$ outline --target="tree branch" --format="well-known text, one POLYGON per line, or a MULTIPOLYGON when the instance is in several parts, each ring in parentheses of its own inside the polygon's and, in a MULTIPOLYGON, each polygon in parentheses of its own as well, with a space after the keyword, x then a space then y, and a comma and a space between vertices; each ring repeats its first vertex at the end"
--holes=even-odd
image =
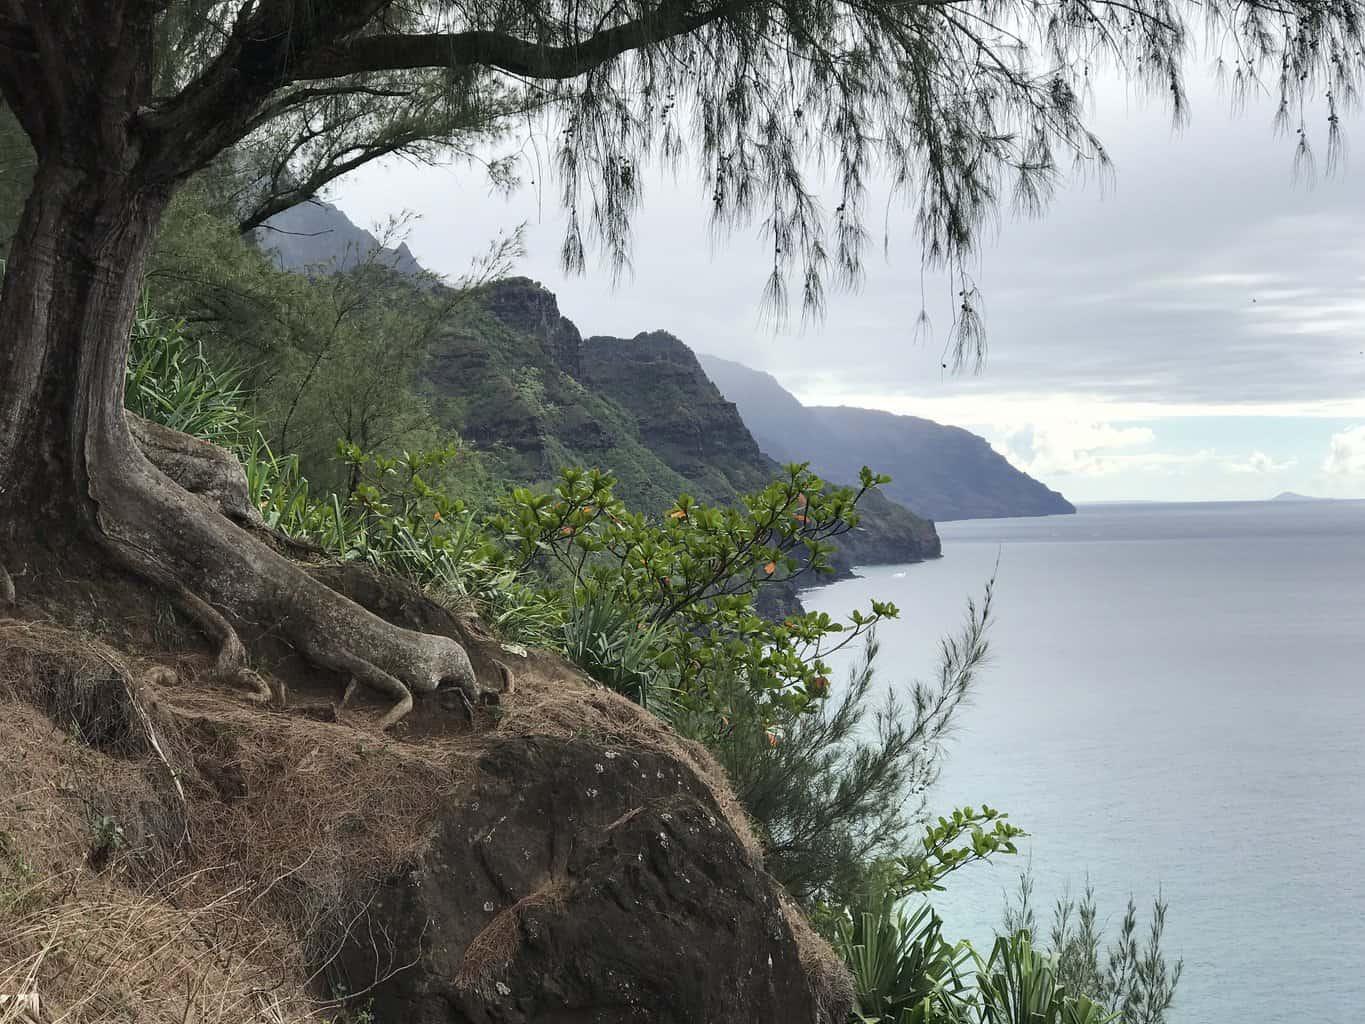
POLYGON ((723 0, 719 3, 667 5, 659 12, 595 33, 578 44, 548 46, 499 32, 482 30, 445 34, 363 36, 339 47, 323 49, 302 63, 293 73, 295 80, 327 79, 378 71, 469 66, 485 66, 530 78, 560 80, 579 76, 624 53, 683 36, 751 5, 755 0, 723 0))
POLYGON ((362 95, 380 98, 405 98, 413 95, 413 90, 387 89, 355 85, 332 87, 308 88, 294 91, 264 106, 248 123, 247 132, 251 133, 273 120, 290 112, 298 107, 320 99, 362 95))
POLYGON ((245 8, 222 54, 176 97, 144 121, 149 134, 157 140, 153 177, 180 179, 205 165, 221 150, 242 138, 271 94, 295 82, 338 79, 378 72, 430 68, 487 67, 531 78, 561 80, 583 74, 627 52, 682 36, 754 5, 760 0, 661 0, 653 10, 614 27, 595 31, 584 39, 561 45, 550 45, 495 31, 475 30, 455 33, 361 35, 387 6, 385 0, 336 0, 323 6, 306 0, 276 0, 245 8))

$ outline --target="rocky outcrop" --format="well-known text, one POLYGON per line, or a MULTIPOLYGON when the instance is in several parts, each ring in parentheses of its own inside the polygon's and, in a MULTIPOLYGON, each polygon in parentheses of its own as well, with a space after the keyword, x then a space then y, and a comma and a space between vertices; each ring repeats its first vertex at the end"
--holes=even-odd
POLYGON ((427 697, 394 733, 381 736, 370 727, 378 706, 337 713, 333 702, 343 681, 304 669, 285 652, 260 660, 291 692, 288 710, 258 710, 208 681, 201 656, 120 652, 62 627, 0 620, 0 788, 27 798, 0 808, 0 883, 16 863, 26 872, 24 903, 0 901, 0 981, 7 963, 37 964, 27 982, 58 1016, 89 991, 158 1020, 202 1019, 199 1003, 230 997, 234 1021, 319 1020, 313 1008, 335 998, 385 1024, 530 1024, 667 1022, 842 1024, 852 999, 847 974, 763 870, 759 850, 715 761, 634 704, 596 686, 553 654, 508 650, 468 617, 457 617, 404 585, 352 566, 319 571, 329 583, 400 625, 445 633, 464 643, 481 674, 498 660, 513 663, 497 709, 479 707, 472 723, 457 702, 427 697), (48 914, 62 914, 69 957, 39 956, 48 914))
POLYGON ((630 412, 636 421, 642 441, 668 465, 697 486, 703 499, 713 502, 731 502, 737 494, 763 487, 774 478, 775 463, 761 452, 733 403, 726 400, 710 381, 691 349, 667 331, 642 332, 630 340, 599 336, 589 338, 583 345, 582 380, 630 412))
POLYGON ((484 290, 487 311, 510 329, 536 339, 556 367, 573 378, 581 375, 580 351, 583 342, 577 327, 560 313, 555 295, 536 282, 523 276, 500 281, 484 290))
POLYGON ((374 991, 376 1019, 414 1024, 559 1022, 801 1022, 818 1020, 815 996, 802 968, 800 950, 774 888, 730 827, 710 791, 688 766, 665 754, 593 738, 513 736, 499 739, 478 759, 474 783, 441 820, 429 851, 385 884, 370 904, 370 921, 385 935, 386 944, 352 943, 343 962, 356 982, 380 975, 390 963, 414 963, 374 991))

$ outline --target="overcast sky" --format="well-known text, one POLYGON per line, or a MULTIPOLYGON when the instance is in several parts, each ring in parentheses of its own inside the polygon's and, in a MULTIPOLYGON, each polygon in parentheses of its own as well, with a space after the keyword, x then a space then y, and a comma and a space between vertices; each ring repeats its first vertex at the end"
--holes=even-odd
MULTIPOLYGON (((832 298, 824 323, 775 332, 759 315, 765 272, 763 248, 751 232, 714 247, 707 228, 705 197, 695 180, 655 179, 636 224, 633 271, 615 288, 604 270, 567 278, 557 263, 563 224, 552 181, 541 181, 530 159, 523 188, 509 199, 492 195, 481 171, 464 167, 371 166, 340 185, 333 199, 366 227, 408 209, 420 216, 407 241, 420 261, 437 272, 457 277, 496 234, 526 221, 529 252, 517 269, 549 287, 585 336, 667 329, 692 346, 771 372, 806 403, 859 405, 924 416, 978 431, 1013 462, 1075 500, 1262 498, 1284 491, 1365 497, 1365 116, 1345 118, 1348 157, 1344 171, 1311 184, 1292 181, 1292 142, 1271 131, 1272 102, 1252 103, 1237 117, 1211 82, 1195 81, 1192 124, 1177 135, 1165 114, 1127 101, 1117 88, 1096 100, 1092 118, 1116 165, 1112 185, 1068 185, 1040 221, 1004 220, 973 272, 983 293, 990 352, 981 374, 950 374, 941 367, 951 292, 941 275, 924 279, 935 337, 916 342, 913 323, 921 307, 920 260, 909 209, 891 207, 889 253, 875 247, 861 291, 832 298)), ((1320 121, 1312 125, 1321 158, 1325 142, 1320 121)))

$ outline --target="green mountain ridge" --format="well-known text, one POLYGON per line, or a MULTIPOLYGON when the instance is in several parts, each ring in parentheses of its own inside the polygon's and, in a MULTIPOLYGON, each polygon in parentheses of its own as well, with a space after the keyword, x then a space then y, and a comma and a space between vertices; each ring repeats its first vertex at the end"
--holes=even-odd
MULTIPOLYGON (((432 345, 422 373, 424 391, 439 422, 472 444, 493 478, 522 483, 546 482, 572 466, 597 467, 618 478, 617 494, 633 508, 662 511, 684 492, 710 504, 731 504, 781 475, 781 465, 762 451, 733 403, 724 398, 687 345, 666 331, 643 332, 632 339, 583 338, 577 326, 560 312, 555 294, 526 277, 514 277, 479 286, 453 305, 449 320, 432 345)), ((306 203, 272 220, 256 240, 281 268, 314 273, 320 265, 342 269, 373 250, 401 289, 407 276, 421 269, 404 246, 389 250, 332 204, 306 203)), ((839 539, 834 568, 846 576, 854 565, 914 562, 942 554, 934 524, 876 492, 864 497, 860 527, 839 539)), ((857 478, 857 472, 829 479, 844 485, 857 478)))
POLYGON ((1011 465, 985 439, 966 430, 917 417, 847 406, 805 406, 770 374, 705 353, 699 358, 707 374, 736 406, 764 452, 781 461, 809 461, 816 472, 833 479, 850 478, 865 464, 892 476, 892 482, 884 488, 886 496, 936 521, 1075 513, 1075 507, 1061 495, 1011 465))
MULTIPOLYGON (((512 278, 478 288, 457 324, 437 339, 425 375, 438 417, 484 451, 500 476, 529 481, 548 479, 569 465, 597 466, 617 476, 619 495, 635 508, 663 509, 684 491, 708 503, 728 504, 778 477, 782 467, 762 452, 734 406, 721 395, 689 348, 666 331, 645 332, 632 339, 593 337, 584 342, 576 326, 560 313, 555 295, 527 278, 512 278)), ((845 572, 857 563, 915 562, 941 554, 934 525, 878 494, 868 496, 860 528, 840 539, 836 566, 845 572)))

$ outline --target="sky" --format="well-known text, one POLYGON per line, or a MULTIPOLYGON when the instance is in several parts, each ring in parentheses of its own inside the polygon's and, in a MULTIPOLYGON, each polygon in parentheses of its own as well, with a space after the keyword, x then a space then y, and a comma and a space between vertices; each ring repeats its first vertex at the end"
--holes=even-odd
MULTIPOLYGON (((368 166, 341 183, 330 197, 358 223, 368 226, 411 211, 409 246, 426 268, 457 278, 495 237, 524 223, 527 252, 515 271, 544 283, 585 336, 666 329, 694 348, 768 371, 807 404, 856 405, 921 416, 980 432, 1011 462, 1077 501, 1262 499, 1287 490, 1325 496, 1365 498, 1365 114, 1344 116, 1347 157, 1342 171, 1295 180, 1292 139, 1275 135, 1269 98, 1235 112, 1210 75, 1192 74, 1190 124, 1175 132, 1167 113, 1130 100, 1118 86, 1101 87, 1089 114, 1115 165, 1112 180, 1066 183, 1041 219, 1002 218, 970 269, 983 296, 989 354, 981 371, 953 373, 942 366, 953 297, 947 277, 922 271, 912 212, 872 185, 876 235, 860 290, 832 297, 823 320, 776 329, 760 308, 767 267, 756 229, 716 243, 709 229, 702 186, 692 176, 648 178, 628 273, 617 283, 602 266, 567 277, 557 257, 564 223, 542 153, 534 143, 522 147, 522 186, 509 197, 495 193, 477 165, 427 166, 392 160, 368 166), (930 337, 914 331, 921 307, 931 315, 930 337)), ((1308 122, 1322 162, 1324 115, 1308 122)))

